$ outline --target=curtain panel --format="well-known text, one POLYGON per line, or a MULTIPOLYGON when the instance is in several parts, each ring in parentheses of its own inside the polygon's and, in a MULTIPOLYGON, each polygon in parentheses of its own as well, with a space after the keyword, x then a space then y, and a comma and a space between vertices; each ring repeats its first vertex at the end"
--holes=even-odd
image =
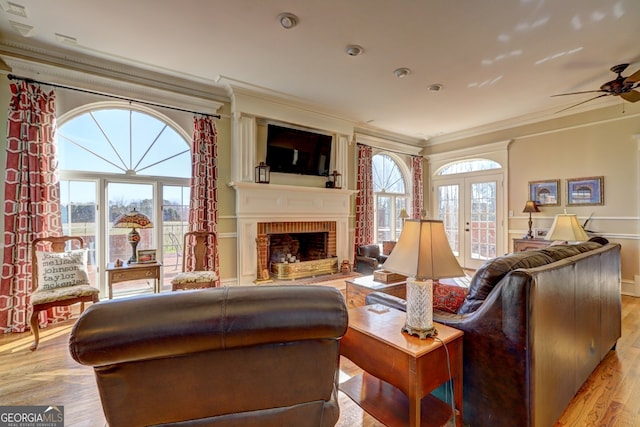
POLYGON ((412 211, 411 218, 416 219, 421 219, 424 207, 423 202, 423 158, 420 156, 411 156, 412 168, 412 211))
MULTIPOLYGON (((2 271, 0 286, 0 332, 23 332, 27 329, 30 312, 31 277, 30 244, 35 238, 62 235, 59 180, 57 169, 57 147, 55 141, 56 122, 55 115, 55 95, 54 91, 44 92, 39 86, 25 82, 10 84, 11 97, 8 114, 5 180, 4 221, 4 247, 2 271)), ((68 307, 59 307, 40 313, 40 327, 69 318, 70 314, 68 307)))
MULTIPOLYGON (((190 196, 189 221, 189 231, 202 231, 217 232, 218 212, 218 201, 217 182, 218 176, 217 159, 218 155, 217 132, 214 121, 211 117, 195 117, 194 118, 194 130, 192 148, 192 172, 190 196)), ((210 270, 214 266, 219 279, 219 256, 218 247, 209 249, 205 262, 205 269, 210 270)), ((187 251, 186 264, 188 270, 193 270, 195 263, 192 254, 187 251)))
POLYGON ((374 243, 374 207, 373 184, 372 161, 372 147, 358 143, 357 147, 358 155, 357 174, 356 179, 357 181, 356 216, 354 246, 354 264, 358 246, 374 243))

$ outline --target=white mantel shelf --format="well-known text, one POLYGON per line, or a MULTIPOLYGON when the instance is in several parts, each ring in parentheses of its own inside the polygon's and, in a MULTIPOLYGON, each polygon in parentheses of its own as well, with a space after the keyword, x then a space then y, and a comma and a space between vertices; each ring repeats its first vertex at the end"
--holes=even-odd
POLYGON ((238 244, 238 267, 237 278, 240 285, 253 283, 256 279, 257 265, 257 248, 256 243, 258 222, 319 221, 336 221, 336 248, 339 261, 351 258, 352 248, 349 239, 349 220, 351 204, 351 196, 357 193, 357 190, 337 189, 269 184, 244 182, 231 182, 227 184, 236 191, 236 208, 238 244))

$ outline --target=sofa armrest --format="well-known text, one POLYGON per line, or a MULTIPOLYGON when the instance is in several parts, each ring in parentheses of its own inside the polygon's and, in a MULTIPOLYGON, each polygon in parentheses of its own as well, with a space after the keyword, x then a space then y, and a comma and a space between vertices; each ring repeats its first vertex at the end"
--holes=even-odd
POLYGON ((379 264, 379 261, 375 258, 363 256, 356 256, 356 260, 357 262, 361 262, 371 266, 374 270, 378 268, 379 264))
POLYGON ((388 294, 381 292, 372 292, 367 294, 365 298, 365 302, 367 305, 376 304, 380 304, 396 309, 403 311, 406 311, 406 302, 404 299, 388 294))

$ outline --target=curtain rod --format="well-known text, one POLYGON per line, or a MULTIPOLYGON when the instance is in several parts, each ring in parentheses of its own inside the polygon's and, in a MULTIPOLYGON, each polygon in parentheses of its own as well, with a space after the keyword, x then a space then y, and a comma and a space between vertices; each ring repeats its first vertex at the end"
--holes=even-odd
POLYGON ((108 97, 120 100, 142 104, 157 107, 195 114, 219 119, 222 117, 217 114, 212 114, 189 110, 156 103, 132 99, 116 95, 109 94, 83 89, 48 82, 44 82, 25 77, 21 77, 9 74, 7 76, 9 80, 20 80, 28 83, 46 85, 59 88, 76 91, 84 93, 108 97))

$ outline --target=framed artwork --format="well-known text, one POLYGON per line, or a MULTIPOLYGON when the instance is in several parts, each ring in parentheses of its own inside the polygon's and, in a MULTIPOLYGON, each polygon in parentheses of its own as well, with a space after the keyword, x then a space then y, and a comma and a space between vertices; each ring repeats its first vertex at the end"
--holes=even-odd
POLYGON ((533 234, 535 239, 544 239, 546 236, 549 230, 548 228, 534 228, 533 230, 533 234))
POLYGON ((138 250, 137 253, 137 259, 138 263, 155 263, 156 261, 156 249, 149 249, 145 250, 138 250))
POLYGON ((604 190, 603 181, 604 177, 600 176, 598 177, 587 177, 583 178, 567 179, 567 195, 568 199, 567 204, 569 206, 584 205, 604 205, 604 190))
POLYGON ((560 180, 547 180, 543 181, 529 181, 529 200, 535 201, 538 206, 560 206, 560 201, 559 186, 560 180))

